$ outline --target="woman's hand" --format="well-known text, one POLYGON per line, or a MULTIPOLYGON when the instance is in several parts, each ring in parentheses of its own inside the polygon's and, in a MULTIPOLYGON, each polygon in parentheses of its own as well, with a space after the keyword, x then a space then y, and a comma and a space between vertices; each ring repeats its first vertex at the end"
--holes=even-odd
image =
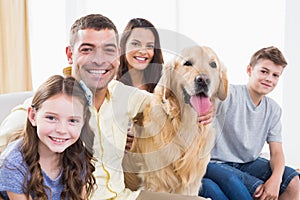
POLYGON ((128 151, 131 149, 134 138, 134 136, 130 131, 127 133, 127 137, 125 150, 128 151))

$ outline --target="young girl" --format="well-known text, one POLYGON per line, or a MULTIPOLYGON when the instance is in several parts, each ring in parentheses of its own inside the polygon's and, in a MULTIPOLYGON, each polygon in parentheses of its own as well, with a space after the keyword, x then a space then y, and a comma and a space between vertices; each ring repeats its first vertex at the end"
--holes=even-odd
POLYGON ((70 199, 75 200, 88 199, 93 190, 95 179, 92 174, 95 169, 93 165, 92 149, 93 145, 94 135, 89 126, 90 113, 88 100, 86 98, 85 93, 78 82, 72 77, 65 78, 58 75, 53 75, 45 83, 40 86, 33 98, 31 107, 28 108, 28 117, 26 125, 21 138, 9 144, 1 155, 0 160, 0 191, 4 199, 52 199, 56 200, 61 199, 70 199))

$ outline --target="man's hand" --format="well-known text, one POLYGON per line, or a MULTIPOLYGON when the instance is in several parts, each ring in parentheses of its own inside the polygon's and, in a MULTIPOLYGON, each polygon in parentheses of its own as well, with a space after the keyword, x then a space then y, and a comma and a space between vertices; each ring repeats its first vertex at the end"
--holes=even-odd
POLYGON ((213 119, 216 113, 216 107, 214 103, 213 103, 210 108, 208 112, 200 116, 198 116, 198 122, 204 125, 206 125, 212 122, 213 119))

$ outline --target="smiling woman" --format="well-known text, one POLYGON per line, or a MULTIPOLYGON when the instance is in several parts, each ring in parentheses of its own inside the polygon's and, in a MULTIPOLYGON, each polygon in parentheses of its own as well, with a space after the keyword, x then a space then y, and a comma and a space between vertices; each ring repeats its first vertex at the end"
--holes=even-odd
POLYGON ((161 73, 163 61, 163 57, 158 32, 152 23, 145 19, 141 18, 132 18, 128 23, 123 32, 120 42, 121 51, 120 60, 120 65, 119 70, 116 78, 125 84, 129 85, 152 92, 157 83, 161 77, 161 73))

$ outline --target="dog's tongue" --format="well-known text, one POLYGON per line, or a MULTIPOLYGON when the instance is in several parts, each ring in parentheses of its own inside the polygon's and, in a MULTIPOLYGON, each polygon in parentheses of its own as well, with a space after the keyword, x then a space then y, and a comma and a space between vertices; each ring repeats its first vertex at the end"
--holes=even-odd
POLYGON ((191 96, 190 101, 191 104, 198 114, 200 115, 205 113, 210 109, 211 103, 208 97, 204 97, 198 96, 194 95, 196 96, 191 96))

